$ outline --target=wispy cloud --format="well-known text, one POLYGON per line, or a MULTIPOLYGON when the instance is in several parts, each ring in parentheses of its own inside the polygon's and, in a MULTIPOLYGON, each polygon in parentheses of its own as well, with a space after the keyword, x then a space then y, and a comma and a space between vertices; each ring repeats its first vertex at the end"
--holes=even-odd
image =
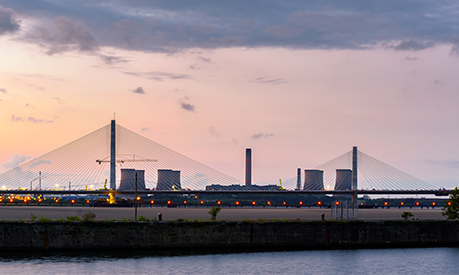
POLYGON ((153 72, 145 72, 141 73, 135 72, 122 72, 125 74, 137 77, 139 77, 151 80, 159 81, 163 81, 166 79, 173 80, 186 79, 190 78, 190 76, 186 74, 179 74, 163 72, 155 71, 151 71, 153 72))
POLYGON ((456 169, 459 168, 459 160, 446 160, 440 161, 430 160, 425 161, 430 164, 446 166, 452 168, 456 169))
POLYGON ((209 127, 209 132, 212 137, 216 138, 220 138, 222 135, 222 134, 218 132, 214 126, 210 126, 212 127, 209 127))
POLYGON ((0 88, 0 92, 4 94, 6 94, 7 90, 4 88, 0 88))
POLYGON ((270 78, 266 76, 262 76, 262 77, 255 78, 254 80, 250 81, 250 82, 266 84, 271 84, 275 85, 288 83, 287 82, 287 81, 281 78, 270 78))
POLYGON ((53 120, 38 119, 34 117, 29 117, 25 118, 21 117, 18 117, 14 115, 13 114, 11 118, 12 122, 23 122, 28 121, 34 123, 52 123, 55 121, 53 120))
POLYGON ((274 136, 275 135, 271 133, 267 134, 269 133, 259 133, 252 135, 251 138, 252 139, 256 140, 264 138, 269 138, 274 136))

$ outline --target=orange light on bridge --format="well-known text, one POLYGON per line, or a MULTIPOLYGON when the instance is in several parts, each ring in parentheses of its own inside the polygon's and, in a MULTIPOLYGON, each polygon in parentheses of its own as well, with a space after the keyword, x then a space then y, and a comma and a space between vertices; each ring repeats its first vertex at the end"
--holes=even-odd
POLYGON ((141 198, 139 197, 135 198, 139 201, 141 198))
POLYGON ((182 202, 185 204, 187 204, 187 201, 185 200, 182 202))
POLYGON ((75 202, 75 200, 73 198, 71 201, 71 204, 74 204, 75 202))
POLYGON ((150 204, 154 204, 154 200, 152 200, 151 199, 150 204))
POLYGON ((339 201, 336 201, 335 204, 338 205, 339 205, 339 201))
POLYGON ((388 204, 388 202, 384 202, 384 205, 387 206, 388 204))
POLYGON ((286 205, 286 202, 284 200, 283 205, 286 205))
POLYGON ((42 200, 40 197, 38 200, 39 203, 43 201, 42 200))
POLYGON ((451 204, 451 202, 448 202, 447 205, 450 206, 451 204))
POLYGON ((320 201, 318 201, 317 204, 320 205, 323 203, 320 201))
POLYGON ((90 202, 90 200, 86 200, 86 203, 89 204, 90 202))
POLYGON ((404 204, 404 202, 400 202, 400 205, 403 206, 404 204))
POLYGON ((14 199, 10 199, 10 203, 14 202, 14 199))
POLYGON ((239 205, 240 204, 239 201, 235 201, 237 202, 234 204, 239 205))
POLYGON ((27 200, 31 200, 31 197, 29 196, 28 195, 27 200))
POLYGON ((198 197, 196 194, 194 198, 197 199, 198 197))
POLYGON ((3 200, 3 198, 0 198, 0 202, 4 201, 3 200))
POLYGON ((55 202, 58 203, 60 201, 57 199, 55 199, 55 202))
POLYGON ((301 201, 300 200, 299 205, 302 205, 304 203, 301 201))
POLYGON ((252 205, 255 205, 257 203, 254 201, 253 200, 252 205))
POLYGON ((416 202, 416 206, 419 206, 419 202, 416 202))
POLYGON ((200 203, 203 204, 205 202, 201 200, 200 203))
POLYGON ((170 205, 171 203, 170 199, 169 201, 168 199, 167 204, 170 205))
POLYGON ((221 203, 221 201, 217 201, 217 205, 220 205, 221 203))
POLYGON ((26 203, 27 203, 27 199, 24 199, 23 202, 26 203))
POLYGON ((271 202, 269 201, 266 203, 269 205, 271 205, 271 202))
POLYGON ((435 206, 436 203, 434 202, 432 202, 432 206, 435 206))

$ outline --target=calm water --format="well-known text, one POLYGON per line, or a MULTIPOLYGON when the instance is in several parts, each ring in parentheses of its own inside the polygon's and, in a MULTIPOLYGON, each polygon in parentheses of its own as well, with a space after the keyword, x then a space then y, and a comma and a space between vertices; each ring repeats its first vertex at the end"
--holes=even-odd
POLYGON ((155 255, 121 256, 99 254, 89 255, 51 255, 19 256, 0 256, 0 274, 135 274, 277 274, 459 274, 459 248, 424 248, 422 249, 378 249, 346 250, 310 251, 266 252, 244 253, 231 253, 188 255, 187 254, 162 256, 155 255))

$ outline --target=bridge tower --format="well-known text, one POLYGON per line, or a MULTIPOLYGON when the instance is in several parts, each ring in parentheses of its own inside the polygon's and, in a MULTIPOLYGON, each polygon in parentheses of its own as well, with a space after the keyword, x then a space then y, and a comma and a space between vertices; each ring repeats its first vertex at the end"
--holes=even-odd
POLYGON ((251 186, 252 182, 252 155, 251 148, 247 148, 246 151, 246 180, 245 185, 247 186, 251 186))
POLYGON ((353 147, 352 156, 352 190, 357 190, 358 188, 357 182, 358 178, 357 177, 358 172, 357 161, 357 146, 355 146, 353 147))
POLYGON ((110 189, 115 190, 116 188, 116 125, 115 120, 111 120, 111 133, 110 154, 110 189))

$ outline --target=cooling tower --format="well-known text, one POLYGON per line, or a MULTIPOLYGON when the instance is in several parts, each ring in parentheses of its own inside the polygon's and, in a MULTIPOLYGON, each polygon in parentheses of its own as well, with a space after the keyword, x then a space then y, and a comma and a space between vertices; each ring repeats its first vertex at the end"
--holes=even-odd
POLYGON ((348 169, 337 169, 336 171, 336 175, 335 190, 352 190, 352 170, 348 169))
POLYGON ((135 175, 137 172, 137 190, 144 190, 146 189, 145 182, 145 172, 144 170, 126 169, 121 169, 121 178, 119 190, 135 190, 135 175))
POLYGON ((158 178, 156 190, 181 190, 180 173, 180 171, 176 171, 168 169, 160 169, 162 170, 158 170, 158 178))
POLYGON ((304 185, 303 190, 322 190, 324 189, 323 176, 323 171, 321 170, 305 170, 304 177, 304 185))

